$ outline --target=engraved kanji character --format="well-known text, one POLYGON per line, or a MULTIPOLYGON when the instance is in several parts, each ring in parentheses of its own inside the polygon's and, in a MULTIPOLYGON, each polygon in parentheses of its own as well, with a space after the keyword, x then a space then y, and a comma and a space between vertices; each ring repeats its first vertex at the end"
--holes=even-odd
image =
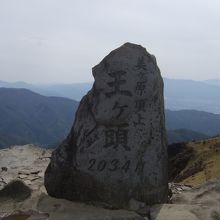
POLYGON ((139 78, 141 79, 145 78, 143 77, 146 76, 146 72, 144 72, 140 71, 138 74, 139 78))
POLYGON ((144 81, 139 81, 141 82, 137 82, 135 90, 135 93, 141 95, 142 96, 146 87, 146 82, 144 81))
POLYGON ((115 144, 115 130, 111 129, 107 129, 109 130, 105 130, 105 146, 107 147, 115 144))
POLYGON ((127 145, 128 134, 128 130, 124 129, 118 129, 116 133, 116 144, 118 145, 122 145, 125 149, 126 150, 130 150, 128 146, 127 145))
POLYGON ((140 174, 143 173, 145 164, 145 162, 141 160, 137 163, 137 165, 135 169, 135 173, 136 171, 138 175, 142 175, 140 174))
POLYGON ((124 109, 128 107, 128 105, 121 105, 121 107, 117 101, 116 101, 112 109, 112 110, 119 109, 119 112, 116 116, 116 118, 119 118, 122 114, 124 111, 124 109))
POLYGON ((121 71, 112 72, 108 74, 110 77, 114 78, 114 81, 108 83, 108 85, 114 89, 112 92, 109 92, 105 94, 107 95, 105 96, 110 97, 116 94, 120 94, 128 96, 132 96, 131 92, 126 90, 120 90, 121 85, 126 83, 126 80, 124 80, 123 81, 122 76, 126 74, 126 72, 121 70, 121 71))
POLYGON ((133 122, 135 127, 138 125, 146 125, 141 121, 145 118, 144 117, 143 118, 139 112, 138 114, 137 117, 138 115, 138 120, 135 122, 133 122))
POLYGON ((138 99, 140 100, 136 100, 135 103, 135 108, 137 112, 144 111, 145 111, 146 103, 146 99, 138 99))
POLYGON ((118 149, 119 146, 122 146, 126 151, 130 151, 130 149, 127 145, 128 134, 128 130, 120 128, 116 129, 118 130, 110 129, 105 130, 105 143, 104 148, 108 148, 112 146, 113 146, 114 149, 118 149))
POLYGON ((139 70, 144 69, 142 70, 146 70, 146 65, 144 61, 144 57, 142 56, 143 57, 139 57, 138 60, 137 65, 135 67, 139 70))

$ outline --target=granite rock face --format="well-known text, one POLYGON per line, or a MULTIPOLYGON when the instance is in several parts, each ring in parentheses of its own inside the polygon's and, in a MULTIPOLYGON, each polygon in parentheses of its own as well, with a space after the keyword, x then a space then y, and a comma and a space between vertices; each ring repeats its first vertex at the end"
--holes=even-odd
POLYGON ((75 201, 100 201, 111 205, 114 207, 128 207, 129 201, 132 199, 150 204, 166 202, 168 195, 167 162, 166 136, 164 118, 164 108, 163 83, 159 68, 157 66, 155 57, 148 53, 145 48, 131 43, 127 43, 107 55, 98 65, 93 68, 93 75, 95 79, 93 87, 81 101, 77 111, 74 124, 66 140, 53 152, 51 160, 45 174, 45 184, 48 194, 55 197, 68 199, 75 201))

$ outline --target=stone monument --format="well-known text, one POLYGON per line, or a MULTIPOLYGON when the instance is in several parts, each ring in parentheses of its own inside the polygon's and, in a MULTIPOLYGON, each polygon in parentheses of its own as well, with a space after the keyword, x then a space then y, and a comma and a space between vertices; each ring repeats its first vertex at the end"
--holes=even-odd
POLYGON ((164 117, 164 108, 163 83, 159 68, 157 66, 155 57, 147 52, 146 49, 139 45, 127 43, 113 51, 107 56, 96 66, 92 70, 95 81, 93 87, 83 98, 80 103, 75 117, 75 121, 70 133, 64 142, 53 152, 51 160, 45 174, 45 184, 48 194, 55 197, 68 199, 75 201, 99 201, 110 204, 115 207, 124 208, 128 207, 128 203, 132 199, 150 204, 166 202, 168 193, 167 164, 167 156, 166 135, 164 117))

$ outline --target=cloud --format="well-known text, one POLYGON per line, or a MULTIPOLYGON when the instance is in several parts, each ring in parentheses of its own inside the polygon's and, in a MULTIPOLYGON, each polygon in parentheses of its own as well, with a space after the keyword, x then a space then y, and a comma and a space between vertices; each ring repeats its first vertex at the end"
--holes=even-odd
POLYGON ((9 0, 0 2, 0 33, 1 37, 0 46, 0 79, 12 81, 22 80, 32 82, 76 82, 92 80, 91 68, 112 50, 128 41, 141 44, 156 56, 163 75, 167 77, 197 79, 219 78, 218 73, 220 68, 217 60, 220 47, 219 13, 220 3, 216 0, 188 0, 184 1, 166 0, 157 0, 153 1, 145 0, 130 1, 122 0, 105 1, 101 0, 83 0, 79 1, 65 0, 40 0, 36 1, 24 0, 9 0))

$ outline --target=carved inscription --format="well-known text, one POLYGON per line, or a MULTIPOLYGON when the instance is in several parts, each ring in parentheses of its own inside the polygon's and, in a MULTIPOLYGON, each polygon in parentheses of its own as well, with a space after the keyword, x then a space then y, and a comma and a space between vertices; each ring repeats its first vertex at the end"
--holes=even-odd
POLYGON ((137 99, 139 100, 135 100, 135 108, 137 112, 141 112, 141 111, 145 112, 146 111, 145 106, 146 108, 146 99, 137 99))
POLYGON ((126 73, 127 72, 120 70, 122 71, 119 71, 108 73, 109 76, 114 79, 112 82, 109 82, 107 83, 109 87, 110 87, 114 90, 111 92, 105 93, 107 97, 112 97, 114 95, 119 94, 127 96, 132 96, 131 92, 127 90, 121 90, 120 86, 126 83, 126 80, 122 79, 122 78, 126 73))
POLYGON ((139 125, 144 125, 146 124, 141 121, 144 120, 144 116, 143 118, 142 116, 139 112, 137 115, 137 121, 135 121, 133 122, 135 127, 139 125))
POLYGON ((144 81, 141 81, 137 82, 135 90, 135 93, 141 96, 142 96, 145 90, 146 86, 146 82, 144 81))
POLYGON ((86 144, 82 145, 82 147, 80 149, 80 153, 84 153, 85 149, 86 149, 93 145, 93 143, 95 143, 99 138, 97 133, 95 129, 96 129, 96 125, 92 130, 85 129, 85 130, 80 140, 79 147, 83 142, 86 144))
MULTIPOLYGON (((107 170, 113 172, 120 170, 124 171, 126 174, 131 168, 131 161, 129 160, 125 160, 127 161, 123 162, 117 159, 114 159, 110 161, 93 159, 90 159, 89 161, 88 170, 93 171, 97 171, 102 172, 100 171, 107 170)), ((133 167, 135 173, 139 174, 138 175, 142 173, 145 165, 145 162, 139 161, 134 168, 133 167)))
POLYGON ((108 148, 111 147, 115 149, 119 149, 117 148, 122 147, 127 151, 130 151, 130 147, 128 145, 127 147, 128 139, 128 129, 123 128, 122 126, 119 126, 115 128, 109 128, 104 131, 105 133, 105 143, 104 148, 108 148))
POLYGON ((142 56, 138 58, 137 63, 135 66, 135 67, 138 71, 137 75, 139 79, 136 83, 134 91, 135 93, 138 97, 135 101, 135 106, 136 118, 133 122, 133 123, 135 127, 140 126, 144 126, 145 124, 144 122, 143 124, 144 118, 142 115, 146 110, 146 107, 147 99, 142 96, 146 93, 146 88, 147 78, 143 79, 146 74, 147 67, 146 66, 144 56, 142 56))
POLYGON ((143 76, 146 76, 146 73, 142 71, 141 70, 138 74, 140 80, 141 80, 145 77, 143 76))
POLYGON ((142 56, 138 58, 138 61, 136 67, 138 70, 146 70, 146 65, 144 61, 144 57, 142 56))
POLYGON ((116 101, 112 109, 113 110, 118 110, 118 115, 117 113, 116 118, 118 118, 123 114, 124 110, 124 109, 128 107, 128 105, 121 105, 117 102, 116 101))
POLYGON ((142 160, 138 162, 136 168, 135 167, 135 172, 139 174, 140 176, 141 172, 142 174, 144 169, 145 163, 146 162, 143 162, 142 160))

